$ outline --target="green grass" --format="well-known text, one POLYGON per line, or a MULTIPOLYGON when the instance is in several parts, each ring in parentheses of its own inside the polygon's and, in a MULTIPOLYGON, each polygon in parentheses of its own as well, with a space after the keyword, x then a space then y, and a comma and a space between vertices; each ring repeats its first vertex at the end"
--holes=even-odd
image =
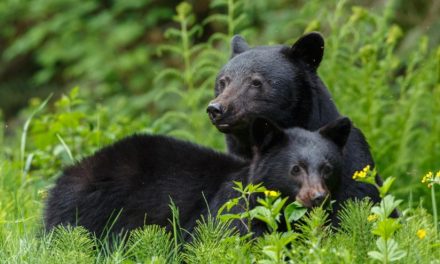
MULTIPOLYGON (((42 212, 47 191, 63 167, 122 137, 137 132, 172 135, 224 151, 224 137, 211 125, 205 112, 206 104, 212 99, 215 74, 229 57, 229 40, 233 34, 242 33, 252 46, 279 43, 292 44, 302 33, 314 30, 322 31, 326 39, 325 57, 318 71, 331 92, 342 114, 349 116, 365 134, 371 146, 381 177, 395 176, 396 180, 389 193, 403 200, 399 208, 403 215, 392 238, 406 255, 396 263, 440 263, 440 243, 438 229, 438 220, 434 221, 432 201, 439 200, 439 186, 435 186, 436 194, 419 181, 427 171, 440 171, 440 45, 430 45, 427 35, 417 40, 417 47, 407 53, 399 53, 399 41, 405 34, 393 21, 396 2, 390 1, 378 11, 355 6, 349 1, 307 1, 301 9, 285 9, 282 3, 250 5, 248 1, 212 1, 211 14, 205 22, 197 22, 190 5, 186 4, 178 6, 174 20, 176 27, 171 27, 164 33, 167 43, 159 47, 160 57, 154 57, 154 45, 146 47, 151 60, 138 60, 126 70, 136 66, 146 72, 145 93, 137 86, 135 95, 116 95, 104 89, 91 89, 96 77, 101 81, 106 66, 93 75, 93 70, 87 68, 83 81, 79 70, 72 75, 82 84, 60 97, 33 98, 14 123, 6 123, 0 118, 0 261, 7 263, 224 263, 277 263, 291 259, 296 263, 377 263, 367 252, 377 251, 377 235, 372 234, 377 223, 368 221, 372 206, 365 202, 348 204, 341 216, 341 226, 338 232, 324 227, 324 212, 318 210, 297 227, 302 232, 272 233, 255 240, 240 236, 226 228, 227 223, 211 218, 201 220, 191 242, 182 244, 179 238, 159 227, 149 226, 134 233, 125 244, 115 239, 111 244, 98 240, 81 228, 61 228, 50 234, 42 234, 42 212), (199 32, 212 28, 216 29, 207 40, 201 41, 199 32), (416 235, 423 229, 427 234, 422 240, 416 235), (261 19, 267 26, 252 26, 261 19)), ((48 56, 50 49, 46 48, 40 56, 48 56)), ((140 77, 134 74, 130 82, 135 82, 140 77)), ((42 72, 39 81, 49 73, 42 72)), ((104 48, 103 57, 109 56, 104 48)))

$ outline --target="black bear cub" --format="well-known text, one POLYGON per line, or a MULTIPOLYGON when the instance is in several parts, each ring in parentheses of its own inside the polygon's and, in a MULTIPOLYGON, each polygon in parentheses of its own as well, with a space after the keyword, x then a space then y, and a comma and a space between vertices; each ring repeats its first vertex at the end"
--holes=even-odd
MULTIPOLYGON (((268 189, 278 190, 285 196, 298 200, 308 207, 318 205, 330 194, 338 182, 342 167, 342 152, 351 128, 351 122, 346 118, 341 118, 313 132, 298 128, 283 130, 266 119, 256 117, 251 126, 251 140, 254 154, 251 161, 243 160, 231 155, 222 154, 197 145, 163 136, 141 135, 131 136, 101 150, 65 170, 50 193, 45 210, 45 226, 48 231, 57 225, 79 225, 98 235, 108 231, 115 233, 132 230, 147 224, 156 224, 169 227, 169 221, 171 217, 170 200, 178 207, 181 227, 191 232, 198 218, 211 212, 215 214, 226 201, 238 195, 232 188, 234 180, 245 184, 262 182, 268 189)), ((244 233, 244 228, 238 222, 233 224, 244 233)), ((260 234, 265 230, 261 228, 255 232, 260 234)))

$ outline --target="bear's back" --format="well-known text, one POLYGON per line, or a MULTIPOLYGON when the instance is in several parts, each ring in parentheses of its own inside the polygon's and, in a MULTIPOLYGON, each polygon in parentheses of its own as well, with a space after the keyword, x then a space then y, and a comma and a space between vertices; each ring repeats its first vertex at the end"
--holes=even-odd
POLYGON ((228 176, 245 165, 243 161, 191 143, 163 136, 141 135, 134 135, 117 142, 98 151, 94 154, 65 169, 55 186, 50 192, 45 214, 45 228, 50 229, 59 224, 81 225, 100 234, 110 216, 119 214, 118 210, 123 209, 124 216, 116 224, 127 229, 131 229, 142 225, 145 218, 144 214, 155 216, 149 219, 149 223, 154 223, 166 225, 169 214, 170 197, 177 204, 181 206, 192 207, 199 203, 202 191, 209 195, 214 192, 224 181, 228 180, 228 176))
POLYGON ((138 134, 123 139, 98 151, 94 154, 80 161, 64 170, 63 177, 71 178, 77 188, 81 189, 89 187, 93 184, 111 181, 129 183, 127 182, 135 183, 140 180, 142 180, 141 176, 147 173, 151 180, 164 175, 159 173, 164 171, 175 172, 196 168, 200 170, 211 170, 213 171, 222 170, 232 167, 232 170, 243 165, 243 161, 235 158, 192 143, 164 136, 148 135, 138 134))

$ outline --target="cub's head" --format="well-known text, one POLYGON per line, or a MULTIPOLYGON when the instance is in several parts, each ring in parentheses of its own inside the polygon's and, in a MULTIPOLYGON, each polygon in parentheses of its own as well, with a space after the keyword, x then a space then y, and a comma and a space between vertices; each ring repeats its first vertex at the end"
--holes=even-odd
POLYGON ((311 103, 311 87, 314 86, 316 71, 322 59, 324 50, 324 41, 320 33, 310 33, 303 36, 290 47, 281 45, 250 48, 242 37, 236 35, 231 42, 232 56, 226 65, 222 68, 217 76, 215 86, 215 99, 210 102, 207 108, 207 112, 213 124, 222 132, 229 133, 248 129, 253 116, 264 116, 282 127, 290 127, 302 124, 307 117, 311 103))
POLYGON ((251 131, 254 155, 251 166, 250 182, 255 183, 262 182, 265 187, 279 191, 293 200, 297 200, 306 207, 319 206, 324 200, 328 199, 338 184, 342 169, 343 160, 342 156, 343 150, 351 129, 351 121, 347 118, 341 118, 326 125, 318 130, 313 132, 298 128, 283 130, 268 120, 262 118, 258 118, 253 121, 251 131))

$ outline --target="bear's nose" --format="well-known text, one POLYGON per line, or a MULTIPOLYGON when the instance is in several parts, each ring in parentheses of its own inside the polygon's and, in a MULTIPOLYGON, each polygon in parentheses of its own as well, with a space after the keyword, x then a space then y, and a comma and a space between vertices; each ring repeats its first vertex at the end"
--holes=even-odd
POLYGON ((319 206, 323 203, 327 196, 327 192, 315 192, 311 200, 313 206, 319 206))
POLYGON ((209 115, 211 120, 213 121, 217 120, 221 117, 223 113, 223 109, 221 105, 218 103, 212 103, 208 105, 207 110, 207 111, 209 115))

